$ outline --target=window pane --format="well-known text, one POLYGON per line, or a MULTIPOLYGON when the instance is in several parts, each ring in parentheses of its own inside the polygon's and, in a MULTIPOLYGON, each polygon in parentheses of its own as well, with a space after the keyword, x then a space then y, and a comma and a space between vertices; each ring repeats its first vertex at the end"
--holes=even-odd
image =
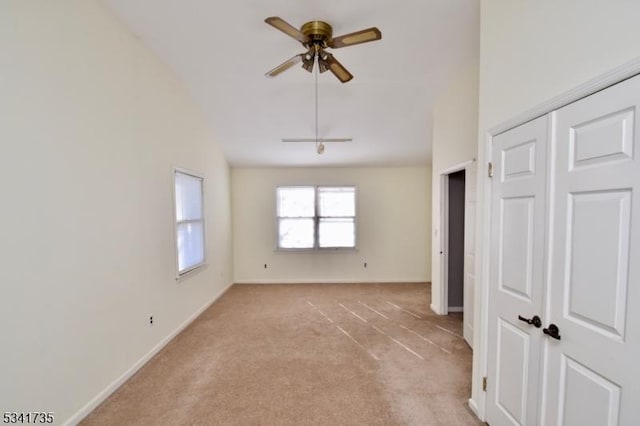
POLYGON ((277 189, 277 199, 278 217, 313 217, 315 213, 315 202, 314 187, 281 187, 277 189))
POLYGON ((279 248, 314 248, 314 219, 279 219, 279 248))
POLYGON ((322 187, 318 188, 319 194, 319 215, 322 217, 334 217, 355 216, 355 187, 322 187))
POLYGON ((176 216, 178 221, 198 219, 202 219, 202 179, 184 173, 176 172, 175 175, 176 197, 176 216))
POLYGON ((355 247, 355 219, 321 218, 319 224, 319 246, 324 248, 329 247, 355 247))
POLYGON ((180 273, 193 266, 204 262, 204 227, 202 222, 195 222, 193 223, 187 223, 179 224, 177 233, 178 245, 178 268, 180 273))

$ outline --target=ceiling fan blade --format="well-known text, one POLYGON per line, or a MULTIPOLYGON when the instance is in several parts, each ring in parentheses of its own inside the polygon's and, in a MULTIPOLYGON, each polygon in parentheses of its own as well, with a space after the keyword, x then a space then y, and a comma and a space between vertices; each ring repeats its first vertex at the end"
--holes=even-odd
POLYGON ((302 61, 303 57, 303 54, 300 54, 293 57, 281 64, 271 70, 264 75, 270 77, 275 77, 281 73, 285 71, 302 61))
POLYGON ((291 25, 279 17, 269 17, 265 19, 266 23, 281 31, 300 42, 304 44, 310 40, 305 35, 296 28, 291 25))
POLYGON ((347 34, 334 38, 328 42, 328 46, 335 49, 354 45, 373 41, 380 40, 382 37, 381 33, 379 29, 375 27, 370 28, 347 34))
POLYGON ((353 76, 346 68, 336 60, 332 54, 326 53, 326 59, 320 58, 321 63, 323 63, 343 84, 351 80, 353 76))

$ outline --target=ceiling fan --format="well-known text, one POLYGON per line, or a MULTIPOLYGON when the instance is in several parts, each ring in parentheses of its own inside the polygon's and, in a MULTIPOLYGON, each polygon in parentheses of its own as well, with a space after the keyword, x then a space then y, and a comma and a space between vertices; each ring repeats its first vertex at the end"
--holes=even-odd
POLYGON ((301 62, 304 69, 311 73, 317 60, 320 73, 330 70, 343 84, 349 81, 354 77, 346 68, 339 63, 331 53, 327 52, 326 48, 336 49, 382 39, 381 33, 376 26, 333 38, 331 25, 322 21, 311 21, 303 24, 300 31, 279 17, 270 17, 265 19, 265 22, 300 42, 308 51, 297 55, 266 73, 267 77, 274 77, 301 62))

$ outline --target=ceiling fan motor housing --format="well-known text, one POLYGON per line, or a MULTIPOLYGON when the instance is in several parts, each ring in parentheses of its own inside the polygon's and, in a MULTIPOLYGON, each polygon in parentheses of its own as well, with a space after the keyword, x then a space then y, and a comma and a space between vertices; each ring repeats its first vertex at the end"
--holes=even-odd
POLYGON ((310 41, 306 44, 309 46, 316 44, 322 45, 322 47, 326 47, 327 42, 332 39, 332 29, 331 25, 323 21, 311 21, 302 25, 300 30, 310 41))

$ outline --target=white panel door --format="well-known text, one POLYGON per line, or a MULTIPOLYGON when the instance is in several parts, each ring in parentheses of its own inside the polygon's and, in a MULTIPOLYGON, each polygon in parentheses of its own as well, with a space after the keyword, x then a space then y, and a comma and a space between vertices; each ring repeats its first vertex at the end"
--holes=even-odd
POLYGON ((473 308, 475 288, 475 230, 477 189, 477 163, 475 161, 465 168, 465 190, 464 247, 464 271, 463 334, 465 340, 473 349, 473 330, 474 312, 473 308))
POLYGON ((547 301, 548 323, 554 323, 559 329, 560 340, 546 336, 545 352, 543 424, 573 426, 640 425, 640 162, 638 155, 640 132, 637 113, 640 106, 640 77, 635 77, 558 110, 556 117, 553 204, 553 228, 550 247, 551 277, 547 301))
POLYGON ((487 421, 492 425, 534 425, 538 422, 539 380, 541 348, 543 337, 540 328, 522 321, 519 317, 530 320, 542 314, 544 267, 547 166, 546 160, 548 135, 547 117, 545 116, 494 137, 491 158, 494 171, 491 190, 491 217, 489 289, 488 351, 489 355, 487 397, 487 421))

